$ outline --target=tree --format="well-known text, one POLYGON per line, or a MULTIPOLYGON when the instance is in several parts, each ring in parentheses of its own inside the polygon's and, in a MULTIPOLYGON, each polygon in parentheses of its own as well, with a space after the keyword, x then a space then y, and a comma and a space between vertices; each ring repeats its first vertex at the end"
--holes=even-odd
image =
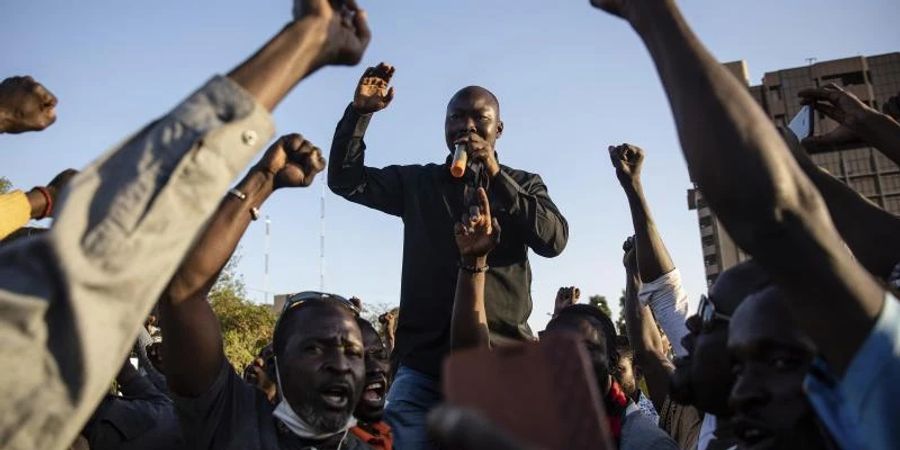
POLYGON ((8 192, 12 189, 12 184, 10 180, 5 177, 1 176, 0 177, 0 194, 4 194, 8 192))
POLYGON ((626 335, 625 306, 625 291, 623 288, 619 301, 619 315, 616 324, 617 330, 620 335, 626 335))
POLYGON ((608 305, 606 297, 601 295, 594 295, 589 297, 589 305, 599 308, 606 315, 611 318, 611 311, 608 305))
POLYGON ((236 252, 226 265, 209 295, 209 302, 219 321, 223 338, 224 354, 239 373, 255 358, 261 348, 271 343, 276 318, 269 306, 256 304, 246 298, 246 288, 242 276, 235 271, 240 257, 236 252))

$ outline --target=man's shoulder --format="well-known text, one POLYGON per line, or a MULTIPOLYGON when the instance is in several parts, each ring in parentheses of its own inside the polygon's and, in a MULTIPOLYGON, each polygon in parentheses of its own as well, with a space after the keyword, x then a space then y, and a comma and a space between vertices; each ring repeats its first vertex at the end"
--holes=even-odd
POLYGON ((622 433, 621 446, 622 450, 635 449, 635 450, 642 449, 670 448, 677 449, 678 447, 674 440, 654 422, 638 411, 634 411, 626 416, 622 426, 622 433))
POLYGON ((523 186, 532 183, 543 183, 542 178, 538 174, 519 169, 517 169, 501 164, 500 167, 502 172, 507 174, 518 184, 523 186))

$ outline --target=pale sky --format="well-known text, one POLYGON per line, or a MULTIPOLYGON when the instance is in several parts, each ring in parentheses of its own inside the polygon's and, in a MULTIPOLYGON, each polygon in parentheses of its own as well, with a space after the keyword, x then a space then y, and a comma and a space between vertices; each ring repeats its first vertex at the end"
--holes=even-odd
MULTIPOLYGON (((551 260, 532 255, 534 309, 530 322, 536 331, 544 328, 558 286, 579 285, 583 295, 603 294, 617 315, 619 294, 624 285, 620 244, 632 231, 627 206, 608 160, 606 146, 628 141, 648 151, 643 180, 656 220, 694 302, 705 289, 696 213, 687 209, 686 191, 690 186, 667 101, 647 53, 634 32, 625 23, 591 8, 588 1, 505 0, 411 1, 358 0, 368 10, 374 38, 360 67, 322 70, 297 88, 275 113, 278 133, 300 132, 324 149, 329 148, 333 131, 364 67, 386 61, 396 66, 396 100, 372 120, 367 137, 367 163, 374 166, 436 162, 444 159, 443 122, 446 103, 456 90, 471 83, 487 87, 499 97, 506 128, 497 148, 503 164, 542 175, 553 199, 570 223, 570 240, 564 254, 551 260)), ((285 0, 91 1, 5 1, 0 7, 1 77, 30 73, 59 97, 58 122, 45 132, 1 137, 0 172, 21 188, 44 184, 65 167, 80 168, 153 118, 164 113, 213 74, 227 72, 290 20, 291 3, 285 0)), ((764 72, 804 65, 810 56, 821 60, 898 51, 900 3, 895 0, 836 1, 694 0, 679 2, 692 26, 720 61, 747 59, 754 84, 764 72)), ((359 296, 367 303, 398 303, 403 225, 399 219, 349 202, 326 192, 326 291, 359 296)), ((319 196, 324 178, 308 189, 277 192, 262 208, 272 221, 269 291, 281 293, 319 288, 319 196)), ((263 300, 264 223, 252 223, 242 242, 240 270, 254 299, 263 300)))

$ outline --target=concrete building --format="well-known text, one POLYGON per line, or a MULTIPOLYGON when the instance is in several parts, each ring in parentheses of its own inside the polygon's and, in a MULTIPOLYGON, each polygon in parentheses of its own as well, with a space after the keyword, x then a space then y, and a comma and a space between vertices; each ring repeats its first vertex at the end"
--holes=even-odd
MULTIPOLYGON (((761 85, 749 86, 747 66, 743 60, 724 64, 739 80, 748 85, 749 91, 777 126, 786 126, 801 108, 797 94, 802 89, 834 83, 858 96, 861 100, 878 110, 891 97, 900 94, 900 52, 867 57, 861 56, 814 63, 804 66, 765 73, 761 85)), ((856 191, 891 213, 900 216, 900 169, 877 150, 860 145, 854 148, 840 148, 812 155, 813 160, 856 191)), ((689 208, 698 212, 703 254, 708 285, 712 284, 720 273, 748 257, 733 241, 706 205, 697 189, 689 189, 688 194, 689 208)), ((839 124, 818 113, 815 118, 815 134, 823 134, 834 130, 839 124)))

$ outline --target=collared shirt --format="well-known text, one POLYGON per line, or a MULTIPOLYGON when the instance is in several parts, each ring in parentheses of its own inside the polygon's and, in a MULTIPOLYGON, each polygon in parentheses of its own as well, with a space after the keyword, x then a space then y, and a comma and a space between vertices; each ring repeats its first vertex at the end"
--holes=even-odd
POLYGON ((639 299, 642 305, 649 306, 656 320, 668 338, 676 357, 685 356, 687 353, 681 343, 682 338, 689 333, 685 324, 688 314, 688 297, 682 285, 679 269, 674 269, 668 273, 661 276, 655 280, 642 284, 639 293, 639 299))
MULTIPOLYGON (((403 261, 399 321, 396 336, 395 354, 403 365, 432 376, 439 376, 443 357, 449 352, 450 322, 458 268, 459 255, 452 228, 462 215, 464 183, 450 176, 447 164, 391 166, 380 169, 365 166, 363 137, 372 115, 358 115, 349 105, 336 130, 329 159, 328 182, 333 192, 349 200, 402 218, 404 225, 403 261)), ((530 265, 527 256, 529 247, 540 256, 553 257, 561 253, 568 239, 568 225, 549 197, 546 187, 538 175, 502 166, 499 174, 492 180, 489 190, 492 212, 502 229, 499 245, 489 254, 485 291, 487 320, 492 332, 502 336, 522 340, 532 340, 532 332, 527 323, 532 310, 530 265)))
POLYGON ((358 425, 351 429, 351 433, 374 449, 379 450, 392 450, 393 446, 393 439, 390 426, 386 422, 382 421, 369 425, 372 431, 358 425))
POLYGON ((68 447, 96 407, 132 345, 143 322, 235 177, 242 171, 275 131, 269 112, 236 83, 224 77, 215 77, 165 116, 154 121, 75 175, 59 200, 53 229, 37 237, 20 240, 0 249, 0 368, 0 439, 5 449, 60 449, 68 447))
POLYGON ((834 439, 844 449, 895 449, 900 443, 900 427, 897 419, 896 406, 900 401, 900 323, 900 306, 896 297, 887 292, 882 310, 868 338, 857 351, 842 378, 835 377, 822 359, 817 360, 806 379, 804 385, 810 402, 834 439))
POLYGON ((659 424, 659 416, 654 406, 650 400, 644 395, 642 391, 638 391, 640 395, 636 404, 642 414, 649 419, 654 423, 659 424))
POLYGON ((176 450, 185 448, 173 402, 162 392, 155 387, 150 380, 142 376, 136 376, 126 384, 119 386, 123 396, 107 395, 83 431, 88 440, 91 450, 176 450))
POLYGON ((19 190, 15 190, 4 194, 0 194, 0 240, 4 239, 12 233, 26 225, 31 217, 31 207, 29 202, 25 193, 19 190))

